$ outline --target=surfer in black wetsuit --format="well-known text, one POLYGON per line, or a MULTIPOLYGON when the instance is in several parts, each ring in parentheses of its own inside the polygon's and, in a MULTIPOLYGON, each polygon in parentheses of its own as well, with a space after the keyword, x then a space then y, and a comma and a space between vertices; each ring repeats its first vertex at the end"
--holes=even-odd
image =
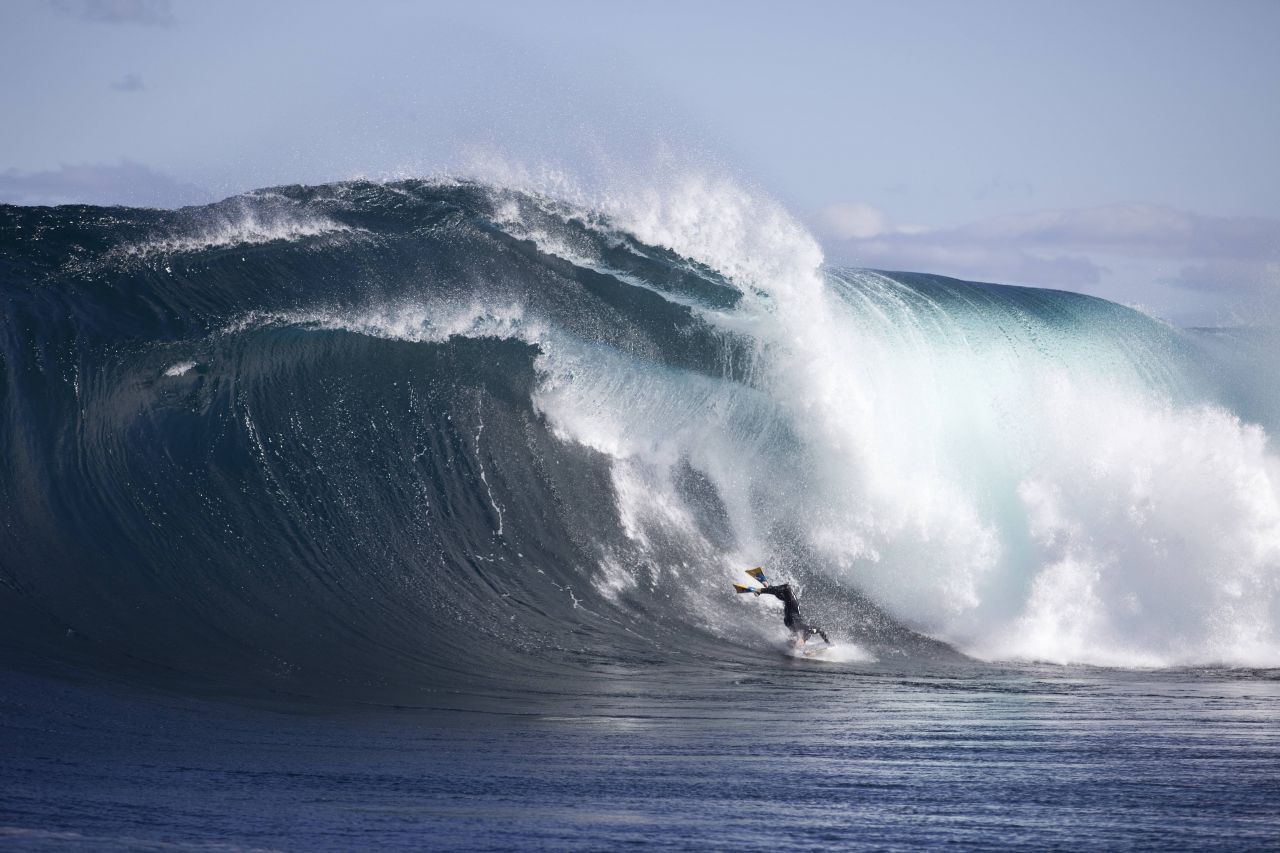
POLYGON ((797 645, 801 645, 815 634, 821 637, 824 642, 830 644, 830 640, 823 630, 817 627, 809 625, 800 618, 799 606, 798 601, 789 584, 783 584, 764 586, 753 590, 758 597, 761 593, 773 595, 782 601, 784 605, 784 625, 791 630, 797 645))

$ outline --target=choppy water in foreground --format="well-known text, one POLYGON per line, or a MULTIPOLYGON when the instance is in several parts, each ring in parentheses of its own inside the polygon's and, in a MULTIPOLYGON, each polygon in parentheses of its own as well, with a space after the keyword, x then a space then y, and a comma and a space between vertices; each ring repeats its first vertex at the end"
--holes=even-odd
POLYGON ((0 846, 27 849, 616 849, 625 847, 754 849, 915 848, 958 844, 966 848, 1183 849, 1274 847, 1280 834, 1280 680, 1275 672, 1151 671, 948 665, 912 672, 769 661, 707 669, 621 667, 588 695, 545 693, 516 712, 505 699, 439 698, 470 710, 312 708, 306 713, 109 689, 6 673, 1 681, 0 846))

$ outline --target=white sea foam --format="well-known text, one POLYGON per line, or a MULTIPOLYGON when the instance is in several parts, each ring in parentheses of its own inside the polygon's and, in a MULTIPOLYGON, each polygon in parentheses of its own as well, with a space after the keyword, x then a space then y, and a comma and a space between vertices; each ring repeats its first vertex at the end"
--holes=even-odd
POLYGON ((783 652, 793 658, 818 662, 847 663, 873 663, 878 660, 873 654, 856 644, 839 642, 829 646, 823 646, 811 644, 803 648, 798 648, 788 642, 783 645, 783 652))
POLYGON ((423 342, 442 342, 454 337, 511 339, 534 343, 542 341, 546 334, 543 324, 526 318, 523 307, 516 303, 500 302, 489 304, 478 301, 461 304, 441 301, 434 303, 407 302, 367 308, 270 312, 251 311, 226 326, 224 333, 238 333, 249 329, 270 326, 299 326, 323 330, 343 330, 378 338, 423 342))
POLYGON ((599 358, 542 389, 538 402, 564 436, 612 456, 620 515, 637 546, 656 553, 671 539, 712 566, 705 573, 721 583, 719 565, 788 558, 765 533, 780 524, 802 525, 805 541, 844 582, 861 589, 905 623, 981 656, 1115 665, 1280 664, 1280 463, 1263 430, 1159 382, 1130 341, 1150 321, 1116 310, 1105 328, 1059 328, 1016 313, 963 322, 887 278, 868 273, 842 282, 824 278, 819 247, 782 209, 724 181, 693 177, 660 189, 607 194, 598 204, 613 222, 652 242, 707 264, 735 281, 746 295, 741 306, 718 321, 755 337, 770 369, 761 381, 767 400, 747 403, 728 384, 651 370, 622 372, 599 358), (735 553, 720 553, 696 536, 696 524, 674 485, 676 465, 689 462, 716 484, 737 537, 735 553))
POLYGON ((196 366, 196 361, 183 361, 174 364, 165 370, 164 375, 168 377, 179 377, 184 375, 196 366))
POLYGON ((279 204, 272 205, 247 199, 218 211, 204 212, 200 220, 193 222, 181 230, 157 235, 138 243, 128 245, 119 250, 126 255, 143 256, 189 252, 242 245, 252 245, 280 241, 294 241, 330 235, 357 235, 359 231, 321 214, 279 204))

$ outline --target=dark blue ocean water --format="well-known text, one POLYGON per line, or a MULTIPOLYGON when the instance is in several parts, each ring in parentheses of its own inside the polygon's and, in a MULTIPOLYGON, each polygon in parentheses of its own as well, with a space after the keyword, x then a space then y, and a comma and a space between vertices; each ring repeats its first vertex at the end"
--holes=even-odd
POLYGON ((170 696, 5 672, 0 688, 0 846, 15 849, 229 849, 318 850, 385 849, 923 849, 1274 849, 1280 836, 1280 674, 1219 671, 1143 672, 960 664, 920 672, 765 660, 758 666, 618 668, 588 691, 517 697, 439 697, 437 702, 470 710, 301 706, 282 698, 276 707, 170 696))

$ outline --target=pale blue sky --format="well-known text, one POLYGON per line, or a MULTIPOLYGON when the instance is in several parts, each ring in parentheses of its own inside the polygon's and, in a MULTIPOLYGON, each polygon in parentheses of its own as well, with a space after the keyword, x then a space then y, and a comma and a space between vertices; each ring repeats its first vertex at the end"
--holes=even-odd
POLYGON ((1280 289, 1280 86, 1280 2, 1163 2, 641 3, 187 2, 183 0, 16 0, 0 7, 0 115, 0 199, 29 203, 77 200, 172 205, 268 184, 426 173, 464 163, 478 147, 526 164, 555 163, 585 175, 604 168, 644 169, 660 148, 734 172, 774 195, 815 228, 832 260, 1076 289, 1131 303, 1182 322, 1231 322, 1273 309, 1280 289))

